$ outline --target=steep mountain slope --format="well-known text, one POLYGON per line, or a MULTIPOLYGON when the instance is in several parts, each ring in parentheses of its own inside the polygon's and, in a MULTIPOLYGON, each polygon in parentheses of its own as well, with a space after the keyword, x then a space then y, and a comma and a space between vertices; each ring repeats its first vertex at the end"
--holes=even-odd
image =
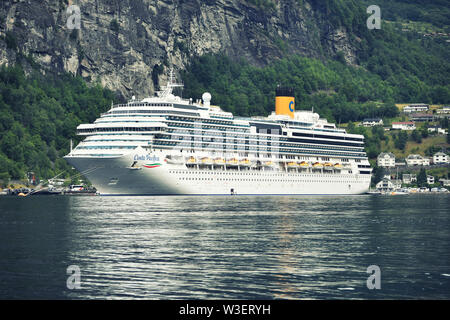
POLYGON ((244 57, 254 65, 264 65, 276 58, 280 58, 290 54, 297 54, 324 59, 340 53, 349 64, 357 64, 357 50, 358 42, 354 40, 353 26, 365 26, 360 11, 358 17, 355 1, 280 0, 276 1, 201 0, 104 0, 54 1, 17 0, 0 2, 0 36, 6 41, 0 41, 0 63, 13 64, 20 53, 47 70, 77 74, 90 81, 99 80, 104 87, 119 91, 124 96, 129 96, 133 93, 144 94, 152 93, 161 75, 161 65, 174 66, 178 70, 183 69, 193 56, 222 52, 231 57, 244 57), (74 22, 74 11, 67 10, 71 4, 80 7, 80 30, 68 29, 67 20, 74 22))

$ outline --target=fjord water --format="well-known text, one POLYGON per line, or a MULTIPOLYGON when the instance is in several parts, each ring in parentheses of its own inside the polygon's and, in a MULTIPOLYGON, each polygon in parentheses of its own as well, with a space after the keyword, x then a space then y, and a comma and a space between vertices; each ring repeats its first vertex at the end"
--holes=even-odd
POLYGON ((0 197, 0 298, 5 299, 291 299, 450 299, 450 195, 440 194, 400 196, 276 197, 272 196, 247 197, 241 196, 217 197, 88 197, 64 196, 0 197), (369 265, 378 265, 381 271, 381 289, 368 290, 366 283, 369 265), (67 289, 67 267, 77 265, 81 273, 81 289, 67 289))

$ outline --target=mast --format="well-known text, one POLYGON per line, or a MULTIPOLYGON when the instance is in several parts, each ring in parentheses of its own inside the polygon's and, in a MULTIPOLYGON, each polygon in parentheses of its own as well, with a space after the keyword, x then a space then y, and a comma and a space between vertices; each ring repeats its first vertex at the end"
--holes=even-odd
POLYGON ((174 88, 179 87, 183 87, 185 86, 181 83, 177 83, 175 82, 175 78, 173 70, 173 66, 172 68, 171 66, 167 84, 163 88, 163 90, 159 91, 157 91, 158 97, 162 98, 166 98, 170 95, 172 94, 174 88))

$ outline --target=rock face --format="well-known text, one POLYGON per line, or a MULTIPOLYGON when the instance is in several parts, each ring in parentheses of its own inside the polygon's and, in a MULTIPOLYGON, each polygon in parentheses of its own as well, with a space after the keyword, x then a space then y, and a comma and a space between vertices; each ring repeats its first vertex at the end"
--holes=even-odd
POLYGON ((272 60, 292 53, 321 58, 334 55, 340 50, 348 63, 354 64, 356 54, 345 29, 332 28, 320 12, 306 0, 273 0, 274 7, 257 7, 249 1, 227 0, 77 0, 10 0, 0 2, 0 52, 0 64, 13 64, 19 56, 26 57, 28 61, 39 64, 47 72, 69 72, 80 75, 90 81, 96 81, 127 98, 133 94, 140 97, 153 93, 158 82, 165 82, 166 69, 172 65, 176 71, 183 69, 193 56, 222 52, 236 58, 242 57, 256 65, 264 65, 272 60))

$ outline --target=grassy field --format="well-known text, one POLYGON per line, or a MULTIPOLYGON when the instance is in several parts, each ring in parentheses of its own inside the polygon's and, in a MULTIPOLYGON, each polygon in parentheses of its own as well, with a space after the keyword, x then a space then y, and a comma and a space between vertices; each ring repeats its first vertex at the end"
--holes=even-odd
POLYGON ((442 167, 440 168, 436 168, 427 170, 427 174, 434 175, 432 176, 439 177, 445 177, 447 176, 449 171, 449 167, 442 167))

